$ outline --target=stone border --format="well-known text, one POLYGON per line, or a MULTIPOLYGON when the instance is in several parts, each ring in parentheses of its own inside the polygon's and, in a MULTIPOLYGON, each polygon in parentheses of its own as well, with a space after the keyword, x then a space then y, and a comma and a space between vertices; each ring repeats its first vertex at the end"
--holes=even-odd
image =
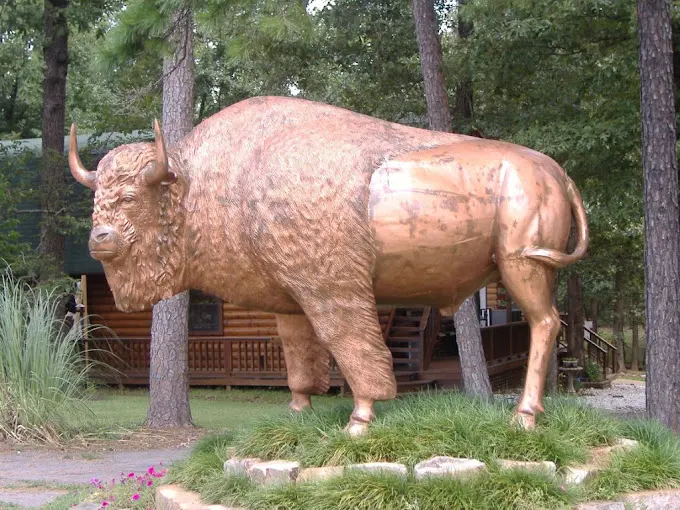
MULTIPOLYGON (((649 491, 624 495, 622 500, 614 501, 598 501, 579 504, 575 510, 666 510, 680 508, 680 490, 663 490, 661 491, 649 491)), ((221 505, 208 505, 201 502, 200 497, 197 493, 184 490, 176 485, 159 486, 156 492, 155 505, 155 510, 246 510, 239 507, 228 507, 221 505)))
MULTIPOLYGON (((339 466, 316 467, 301 469, 299 463, 286 460, 263 461, 258 458, 244 458, 232 457, 224 463, 224 475, 246 475, 254 482, 263 485, 320 480, 342 475, 349 470, 359 470, 373 472, 389 472, 405 478, 409 475, 409 468, 404 464, 384 462, 377 462, 339 466)), ((542 473, 550 477, 559 478, 564 484, 575 485, 582 484, 607 465, 612 453, 629 450, 636 447, 638 443, 634 440, 619 438, 613 445, 592 450, 589 461, 583 465, 565 467, 559 474, 555 463, 548 461, 536 462, 501 459, 495 461, 501 470, 521 470, 534 473, 542 473)), ((435 456, 414 465, 413 476, 417 479, 435 476, 442 476, 458 478, 467 478, 485 472, 487 468, 484 463, 476 459, 435 456)))
POLYGON ((198 493, 188 491, 177 485, 164 485, 157 488, 155 496, 155 510, 246 510, 242 508, 232 507, 228 507, 221 505, 208 505, 202 502, 198 493))
MULTIPOLYGON (((286 460, 263 461, 258 458, 239 458, 234 456, 224 463, 224 475, 245 475, 259 485, 316 481, 341 476, 348 471, 389 472, 405 478, 410 474, 407 465, 397 463, 377 462, 339 466, 316 467, 301 469, 299 463, 286 460)), ((580 466, 567 466, 558 474, 555 463, 549 461, 535 462, 500 459, 495 461, 501 470, 522 470, 561 479, 564 484, 581 484, 607 465, 612 453, 629 450, 637 447, 638 442, 630 439, 618 438, 614 445, 593 450, 588 463, 580 466)), ((465 479, 485 472, 487 468, 484 463, 476 459, 436 456, 419 463, 413 468, 413 476, 418 479, 434 476, 441 476, 465 479)), ((627 510, 631 505, 635 509, 654 509, 680 508, 680 490, 626 495, 624 501, 583 503, 578 510, 627 510), (670 508, 669 504, 677 505, 670 508)), ((240 508, 204 504, 197 493, 187 491, 175 484, 158 487, 156 494, 156 510, 245 510, 240 508)))

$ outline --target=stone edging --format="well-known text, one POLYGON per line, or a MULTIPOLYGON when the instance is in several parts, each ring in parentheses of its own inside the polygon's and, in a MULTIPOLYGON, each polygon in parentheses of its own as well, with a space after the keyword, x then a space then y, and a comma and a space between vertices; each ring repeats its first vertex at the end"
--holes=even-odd
MULTIPOLYGON (((301 469, 299 463, 285 460, 263 461, 257 458, 240 458, 232 456, 224 465, 224 473, 248 476, 252 480, 261 485, 322 480, 343 475, 346 471, 355 470, 374 472, 389 472, 405 478, 409 473, 408 466, 397 463, 379 462, 338 466, 315 467, 301 469)), ((416 479, 421 479, 431 476, 442 476, 464 478, 474 476, 486 470, 486 464, 475 459, 436 456, 419 463, 413 468, 413 474, 416 479)), ((658 492, 627 495, 624 502, 595 502, 579 505, 577 510, 617 510, 645 508, 650 510, 672 508, 680 508, 680 491, 663 491, 658 492), (655 501, 660 501, 664 504, 660 507, 655 501)), ((638 442, 627 439, 618 439, 613 446, 595 449, 592 453, 590 463, 580 466, 567 466, 559 476, 565 484, 582 484, 598 471, 605 467, 612 452, 629 450, 636 447, 638 442)), ((201 502, 198 494, 183 489, 175 484, 158 487, 156 494, 156 510, 244 510, 220 505, 206 505, 201 502)), ((501 459, 497 461, 500 469, 516 469, 543 473, 552 477, 558 477, 556 465, 551 461, 535 462, 527 462, 501 459)))
POLYGON ((155 510, 245 510, 245 509, 234 507, 228 507, 221 505, 207 505, 202 502, 198 493, 185 490, 177 485, 164 485, 157 488, 155 496, 155 510))
MULTIPOLYGON (((577 506, 574 510, 667 510, 680 508, 680 490, 664 490, 627 494, 620 501, 593 502, 583 503, 577 506)), ((155 510, 246 510, 238 507, 228 507, 221 505, 208 505, 201 502, 198 493, 187 491, 176 485, 159 486, 156 492, 155 505, 155 510)))
MULTIPOLYGON (((264 485, 287 482, 322 480, 341 475, 346 471, 357 470, 373 472, 389 472, 406 478, 410 472, 405 464, 383 462, 378 462, 337 466, 302 468, 299 463, 286 460, 263 461, 258 458, 241 458, 233 456, 224 463, 224 475, 245 475, 258 484, 264 485)), ((486 470, 486 465, 476 459, 436 456, 414 465, 413 474, 417 480, 432 476, 442 476, 464 478, 478 474, 486 470)), ((582 484, 605 466, 613 452, 635 448, 638 442, 628 439, 618 439, 613 446, 595 449, 592 453, 590 463, 579 466, 568 466, 560 473, 561 481, 566 484, 582 484)), ((551 461, 533 462, 500 459, 496 462, 502 470, 515 469, 533 472, 540 472, 552 477, 558 477, 556 465, 551 461)))

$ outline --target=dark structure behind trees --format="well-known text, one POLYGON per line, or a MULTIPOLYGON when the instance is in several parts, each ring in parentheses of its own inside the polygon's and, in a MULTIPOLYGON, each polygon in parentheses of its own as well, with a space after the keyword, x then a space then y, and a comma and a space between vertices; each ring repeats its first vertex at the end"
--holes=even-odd
POLYGON ((646 314, 645 320, 647 351, 647 414, 679 433, 680 429, 680 330, 680 213, 678 203, 678 172, 675 145, 676 141, 671 20, 671 4, 666 0, 637 0, 637 4, 641 81, 642 154, 644 178, 646 314))

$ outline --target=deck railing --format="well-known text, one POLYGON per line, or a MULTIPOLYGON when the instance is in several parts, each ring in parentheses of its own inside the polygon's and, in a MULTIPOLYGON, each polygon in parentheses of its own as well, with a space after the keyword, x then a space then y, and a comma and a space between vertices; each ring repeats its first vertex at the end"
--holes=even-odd
MULTIPOLYGON (((618 372, 617 348, 594 331, 584 325, 584 346, 589 359, 591 359, 601 367, 603 377, 605 377, 609 368, 612 374, 618 372)), ((568 331, 569 327, 566 321, 561 319, 561 329, 559 341, 562 345, 567 346, 568 331)))

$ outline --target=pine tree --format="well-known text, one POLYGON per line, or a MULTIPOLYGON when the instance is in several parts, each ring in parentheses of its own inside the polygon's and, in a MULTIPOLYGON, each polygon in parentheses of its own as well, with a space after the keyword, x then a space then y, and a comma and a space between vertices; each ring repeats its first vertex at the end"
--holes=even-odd
POLYGON ((647 415, 657 420, 680 434, 680 312, 680 213, 678 201, 678 173, 675 144, 676 140, 671 19, 671 6, 669 0, 637 0, 641 85, 642 153, 644 178, 646 315, 645 328, 647 347, 647 377, 646 381, 647 415))
MULTIPOLYGON (((443 59, 441 45, 438 35, 438 27, 433 0, 412 0, 412 4, 424 81, 430 129, 451 132, 451 123, 447 91, 443 71, 443 59)), ((473 297, 468 297, 454 315, 455 327, 464 386, 467 393, 472 395, 485 396, 491 395, 492 391, 482 344, 480 325, 476 305, 473 297)))

